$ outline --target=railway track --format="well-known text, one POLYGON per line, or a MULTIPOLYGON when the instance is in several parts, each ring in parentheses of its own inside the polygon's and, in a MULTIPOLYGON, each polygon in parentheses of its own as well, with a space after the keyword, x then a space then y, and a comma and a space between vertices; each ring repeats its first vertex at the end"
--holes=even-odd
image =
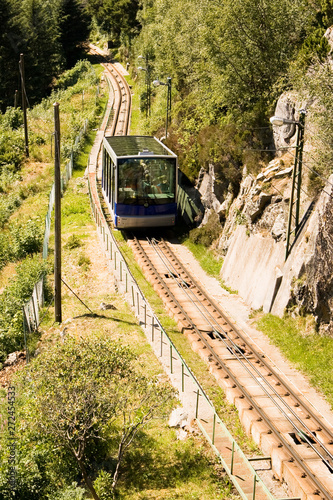
MULTIPOLYGON (((269 455, 275 475, 281 480, 286 480, 298 499, 333 499, 333 429, 309 404, 306 399, 270 366, 264 354, 257 351, 231 322, 218 305, 210 298, 208 293, 196 282, 173 251, 171 245, 162 240, 132 238, 129 242, 146 276, 163 300, 166 308, 177 320, 180 330, 187 336, 193 347, 209 364, 211 372, 215 374, 217 381, 238 409, 243 422, 262 449, 265 455, 269 455)), ((106 72, 106 76, 113 91, 113 107, 102 126, 105 135, 128 135, 131 105, 131 93, 127 83, 117 65, 111 63, 99 49, 92 47, 91 51, 98 56, 106 72)), ((99 154, 94 175, 95 182, 91 182, 94 197, 99 199, 100 214, 111 224, 99 187, 101 159, 99 154)))
POLYGON ((131 93, 130 88, 123 74, 122 67, 120 64, 112 63, 109 57, 102 50, 90 44, 90 53, 96 56, 105 70, 105 75, 109 83, 109 86, 113 93, 113 105, 110 114, 106 114, 106 121, 102 127, 106 136, 121 135, 128 135, 130 123, 131 105, 131 93))
POLYGON ((276 455, 272 463, 275 474, 288 483, 296 485, 294 493, 301 498, 332 499, 333 483, 333 429, 284 378, 271 367, 263 354, 258 352, 241 332, 235 328, 221 309, 209 296, 207 292, 198 284, 177 257, 170 246, 163 240, 133 238, 130 242, 137 259, 148 279, 164 301, 165 306, 176 319, 182 332, 186 334, 193 346, 210 365, 211 372, 215 373, 219 384, 227 391, 232 390, 235 403, 251 419, 252 434, 265 434, 268 438, 265 451, 271 456, 276 455), (293 472, 294 478, 287 478, 285 463, 289 464, 288 470, 293 472))

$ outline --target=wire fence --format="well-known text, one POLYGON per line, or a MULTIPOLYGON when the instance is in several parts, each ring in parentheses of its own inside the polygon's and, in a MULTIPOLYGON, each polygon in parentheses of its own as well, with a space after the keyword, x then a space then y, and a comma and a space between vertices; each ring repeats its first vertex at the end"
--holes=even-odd
MULTIPOLYGON (((23 307, 23 325, 27 362, 29 361, 28 342, 28 336, 39 328, 40 320, 39 313, 44 304, 44 277, 36 283, 31 297, 23 307)), ((43 259, 47 259, 48 255, 49 241, 51 229, 52 215, 55 198, 55 186, 53 182, 49 197, 48 210, 45 219, 45 226, 42 256, 43 254, 43 259)), ((72 149, 70 158, 67 163, 61 176, 61 192, 63 193, 66 188, 68 183, 72 176, 74 167, 74 154, 72 149)), ((88 130, 89 120, 86 119, 82 128, 74 141, 74 147, 78 147, 83 138, 86 134, 88 130)))
POLYGON ((40 310, 44 305, 44 277, 42 277, 34 286, 31 298, 29 300, 23 307, 23 324, 25 347, 26 353, 26 357, 27 363, 29 360, 28 335, 37 330, 40 323, 40 310))

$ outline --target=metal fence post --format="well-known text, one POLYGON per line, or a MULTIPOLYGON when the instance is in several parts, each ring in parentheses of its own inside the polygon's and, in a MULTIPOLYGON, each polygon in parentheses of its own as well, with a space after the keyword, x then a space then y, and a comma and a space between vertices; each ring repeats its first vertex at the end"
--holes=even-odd
POLYGON ((255 500, 256 494, 256 485, 257 479, 255 474, 254 476, 253 491, 253 495, 252 500, 255 500))
POLYGON ((232 445, 232 454, 231 459, 230 474, 233 475, 233 471, 234 457, 234 446, 235 442, 233 440, 232 445))
POLYGON ((172 346, 170 343, 170 373, 173 374, 173 363, 172 350, 172 346))
POLYGON ((195 418, 198 418, 199 401, 200 394, 199 390, 199 388, 197 391, 196 405, 196 409, 195 418))
POLYGON ((213 420, 213 428, 212 439, 212 443, 214 446, 215 439, 215 435, 216 419, 216 413, 214 413, 213 420))

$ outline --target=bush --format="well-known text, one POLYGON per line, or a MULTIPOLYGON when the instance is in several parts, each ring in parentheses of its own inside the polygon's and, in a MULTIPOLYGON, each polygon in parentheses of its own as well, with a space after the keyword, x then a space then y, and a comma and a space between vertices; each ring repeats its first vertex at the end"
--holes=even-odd
POLYGON ((5 196, 1 196, 0 199, 0 226, 2 229, 7 222, 8 222, 9 218, 21 204, 22 201, 19 195, 12 193, 12 194, 5 196))
POLYGON ((101 500, 111 500, 114 498, 111 492, 112 490, 112 486, 113 480, 112 475, 108 472, 102 470, 94 482, 94 487, 97 493, 101 500))
POLYGON ((77 486, 77 483, 72 483, 72 485, 68 486, 64 489, 60 491, 55 494, 52 493, 48 498, 54 500, 83 500, 85 497, 85 489, 82 488, 77 486))
POLYGON ((67 71, 58 79, 57 83, 56 88, 61 89, 66 89, 69 87, 75 86, 79 81, 79 80, 83 79, 94 84, 98 84, 98 79, 95 71, 93 67, 89 61, 85 60, 81 60, 71 69, 67 71))
MULTIPOLYGON (((22 307, 31 296, 34 286, 47 271, 47 265, 45 261, 41 261, 40 257, 35 256, 34 258, 29 257, 18 266, 16 276, 10 280, 9 284, 5 290, 0 296, 0 351, 2 358, 0 362, 4 360, 7 354, 14 351, 23 349, 24 344, 22 307)), ((50 289, 45 285, 45 297, 46 301, 50 300, 51 294, 50 289)))
POLYGON ((7 131, 2 130, 0 134, 0 174, 3 167, 7 168, 7 170, 11 168, 15 171, 19 170, 24 159, 24 142, 23 135, 21 131, 7 131))
POLYGON ((203 246, 208 247, 221 235, 221 225, 219 220, 219 216, 214 212, 212 212, 209 217, 206 225, 202 226, 202 227, 191 230, 189 234, 189 238, 193 243, 198 244, 205 245, 203 246))
POLYGON ((74 234, 72 234, 68 239, 64 247, 70 250, 81 247, 82 245, 81 239, 76 235, 74 234))
POLYGON ((23 112, 20 108, 8 107, 5 114, 3 116, 2 124, 4 128, 9 129, 17 129, 23 125, 23 112))
POLYGON ((43 243, 43 227, 40 219, 30 219, 23 223, 15 223, 10 226, 11 234, 11 241, 13 257, 18 260, 26 257, 27 256, 41 251, 43 243))

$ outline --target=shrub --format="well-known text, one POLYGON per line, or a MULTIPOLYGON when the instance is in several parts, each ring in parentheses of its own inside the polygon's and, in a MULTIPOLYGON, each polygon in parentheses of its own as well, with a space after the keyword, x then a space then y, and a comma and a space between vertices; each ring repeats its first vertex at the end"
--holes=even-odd
POLYGON ((108 472, 102 470, 94 482, 94 487, 97 493, 100 498, 100 500, 111 500, 114 498, 111 492, 112 492, 112 486, 113 480, 112 475, 108 472))
POLYGON ((67 71, 58 79, 56 87, 59 89, 66 89, 76 85, 80 79, 84 79, 92 84, 97 84, 98 80, 96 73, 93 67, 89 61, 85 60, 79 60, 73 68, 67 71))
POLYGON ((10 226, 11 233, 12 255, 18 260, 26 257, 27 256, 41 251, 43 243, 43 228, 40 218, 36 219, 30 219, 23 223, 15 223, 10 226))
MULTIPOLYGON (((2 358, 0 362, 4 360, 7 354, 16 350, 22 349, 24 345, 22 307, 31 296, 34 286, 47 271, 47 265, 39 256, 32 257, 34 258, 29 257, 18 266, 16 276, 10 280, 9 284, 5 290, 0 296, 0 351, 2 358)), ((51 292, 45 283, 45 297, 46 301, 50 300, 51 292)))
POLYGON ((23 112, 20 108, 8 107, 5 114, 3 116, 2 124, 4 128, 9 129, 17 129, 23 125, 23 112))
POLYGON ((77 483, 72 483, 72 485, 65 488, 57 492, 56 494, 52 493, 48 498, 54 500, 83 500, 85 497, 85 489, 82 488, 77 486, 77 483))
POLYGON ((0 199, 0 226, 2 229, 7 222, 8 222, 9 218, 21 204, 22 201, 19 195, 12 193, 12 194, 5 196, 1 196, 0 199))
POLYGON ((64 247, 70 250, 83 246, 81 240, 77 235, 73 234, 68 238, 68 239, 64 247))
POLYGON ((24 157, 24 142, 23 135, 21 131, 14 131, 1 131, 0 138, 0 173, 3 167, 5 167, 8 169, 12 168, 14 171, 19 170, 23 161, 24 157))
POLYGON ((197 244, 201 244, 208 248, 221 234, 221 225, 219 220, 219 216, 213 211, 209 216, 207 224, 199 228, 196 228, 190 231, 189 238, 193 243, 197 244))

